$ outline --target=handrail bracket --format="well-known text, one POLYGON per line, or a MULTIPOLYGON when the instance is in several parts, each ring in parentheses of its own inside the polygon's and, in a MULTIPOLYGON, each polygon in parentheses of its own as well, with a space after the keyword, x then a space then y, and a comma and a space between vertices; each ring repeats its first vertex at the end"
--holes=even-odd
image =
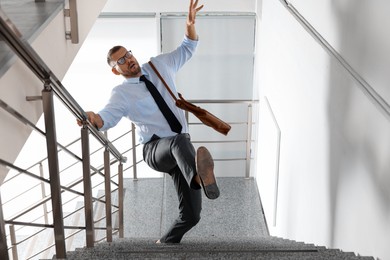
POLYGON ((69 9, 64 9, 64 15, 65 17, 69 17, 70 23, 70 31, 66 31, 65 34, 66 39, 71 41, 74 45, 79 43, 79 38, 78 21, 77 4, 76 0, 69 0, 69 9))

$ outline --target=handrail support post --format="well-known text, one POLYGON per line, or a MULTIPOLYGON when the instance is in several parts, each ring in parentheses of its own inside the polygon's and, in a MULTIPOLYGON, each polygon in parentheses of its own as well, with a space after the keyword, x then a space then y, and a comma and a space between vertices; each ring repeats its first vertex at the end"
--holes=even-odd
POLYGON ((105 192, 105 199, 106 219, 106 236, 107 242, 112 242, 112 212, 111 191, 111 184, 110 163, 110 154, 107 148, 106 148, 104 152, 104 162, 105 192))
POLYGON ((135 126, 132 122, 131 127, 132 125, 132 132, 131 130, 132 136, 132 148, 133 166, 133 181, 137 181, 138 180, 137 173, 137 164, 136 147, 136 139, 135 126))
POLYGON ((62 206, 61 189, 59 173, 58 153, 56 131, 55 122, 54 107, 53 92, 48 82, 45 82, 43 91, 42 92, 42 97, 43 109, 46 131, 46 139, 48 158, 50 180, 50 184, 52 200, 52 206, 54 230, 55 245, 57 258, 66 258, 66 254, 65 239, 63 217, 62 206))
POLYGON ((118 196, 119 216, 119 238, 123 238, 124 236, 124 193, 123 174, 123 165, 121 161, 118 166, 118 196))
POLYGON ((15 226, 13 225, 9 225, 10 235, 11 242, 12 248, 12 259, 14 260, 18 260, 18 252, 16 238, 15 226))
POLYGON ((250 172, 251 158, 251 154, 252 136, 252 105, 250 104, 248 105, 247 122, 247 135, 246 154, 246 172, 245 177, 248 178, 250 177, 250 172))
POLYGON ((79 38, 78 21, 77 4, 76 0, 69 0, 69 9, 65 9, 64 15, 65 17, 69 17, 70 21, 70 31, 67 31, 65 37, 66 35, 66 39, 71 40, 72 43, 74 44, 78 44, 79 42, 79 38))
POLYGON ((81 129, 81 135, 82 157, 83 174, 84 196, 84 208, 85 214, 86 236, 86 247, 94 247, 95 236, 93 214, 92 188, 91 180, 90 167, 90 160, 89 137, 89 130, 87 126, 85 120, 81 129))
MULTIPOLYGON (((9 260, 8 250, 7 247, 7 243, 6 234, 4 218, 2 205, 1 196, 1 191, 0 194, 0 256, 4 257, 4 260, 9 260)), ((0 187, 1 189, 1 185, 0 187)))

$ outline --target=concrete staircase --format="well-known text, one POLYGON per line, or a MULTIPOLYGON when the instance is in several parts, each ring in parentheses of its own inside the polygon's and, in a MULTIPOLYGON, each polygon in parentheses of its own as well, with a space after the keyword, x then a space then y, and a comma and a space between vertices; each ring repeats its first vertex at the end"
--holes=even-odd
POLYGON ((351 252, 343 252, 337 249, 330 249, 320 246, 269 236, 256 186, 254 180, 241 178, 219 178, 218 181, 222 196, 215 201, 207 200, 204 196, 202 216, 200 223, 186 234, 180 244, 155 244, 156 240, 162 235, 177 215, 177 201, 175 192, 170 178, 162 179, 141 179, 136 182, 129 179, 125 180, 125 239, 114 238, 112 243, 104 242, 96 244, 94 248, 81 248, 67 253, 67 259, 87 260, 146 259, 298 259, 375 259, 371 257, 363 257, 351 252))
POLYGON ((90 249, 85 248, 68 253, 67 259, 75 259, 79 260, 86 259, 102 260, 115 259, 269 259, 308 259, 332 259, 336 260, 347 259, 351 260, 358 259, 375 259, 371 257, 358 256, 351 252, 343 252, 340 250, 330 249, 283 239, 274 237, 250 238, 214 238, 196 239, 192 238, 183 240, 181 244, 155 244, 153 239, 149 238, 119 239, 111 243, 101 243, 90 249))

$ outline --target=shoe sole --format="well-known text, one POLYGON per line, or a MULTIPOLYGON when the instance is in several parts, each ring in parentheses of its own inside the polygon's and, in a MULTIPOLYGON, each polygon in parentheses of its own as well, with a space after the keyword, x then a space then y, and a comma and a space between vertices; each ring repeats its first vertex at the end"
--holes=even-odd
POLYGON ((197 172, 200 178, 202 186, 206 196, 210 199, 214 199, 218 198, 220 194, 219 189, 217 185, 216 180, 214 173, 214 163, 211 155, 207 149, 208 148, 206 148, 202 146, 198 148, 196 157, 197 159, 197 172))

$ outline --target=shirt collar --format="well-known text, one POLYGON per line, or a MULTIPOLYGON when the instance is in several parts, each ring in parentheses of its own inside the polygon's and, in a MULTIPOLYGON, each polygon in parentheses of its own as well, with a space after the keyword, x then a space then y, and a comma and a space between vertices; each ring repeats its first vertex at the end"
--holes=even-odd
MULTIPOLYGON (((140 82, 140 78, 138 77, 134 78, 127 78, 123 81, 126 83, 133 84, 139 84, 140 82)), ((147 75, 149 74, 142 69, 144 68, 141 68, 142 73, 143 75, 147 75)))
POLYGON ((126 78, 125 81, 126 83, 133 84, 139 84, 140 82, 140 78, 138 77, 136 78, 126 78))

